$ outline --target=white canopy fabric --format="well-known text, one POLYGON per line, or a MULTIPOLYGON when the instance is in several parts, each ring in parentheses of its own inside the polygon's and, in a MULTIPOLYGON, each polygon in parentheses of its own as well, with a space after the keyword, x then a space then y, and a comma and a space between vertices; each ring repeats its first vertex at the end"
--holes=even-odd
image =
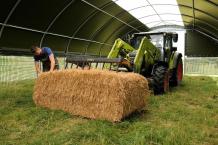
POLYGON ((113 1, 132 15, 148 27, 150 28, 163 25, 175 25, 184 26, 183 21, 179 8, 177 1, 178 0, 113 0, 113 1))

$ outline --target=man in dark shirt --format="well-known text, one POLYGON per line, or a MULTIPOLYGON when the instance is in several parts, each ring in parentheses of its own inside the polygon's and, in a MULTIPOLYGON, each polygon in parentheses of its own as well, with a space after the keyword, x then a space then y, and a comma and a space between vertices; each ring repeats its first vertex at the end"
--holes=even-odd
POLYGON ((31 49, 31 51, 34 55, 35 67, 37 75, 41 73, 42 71, 44 72, 58 70, 59 68, 58 60, 57 59, 54 55, 53 53, 49 47, 43 47, 41 48, 37 46, 33 46, 31 49), (40 60, 42 63, 43 68, 41 72, 40 65, 40 60))

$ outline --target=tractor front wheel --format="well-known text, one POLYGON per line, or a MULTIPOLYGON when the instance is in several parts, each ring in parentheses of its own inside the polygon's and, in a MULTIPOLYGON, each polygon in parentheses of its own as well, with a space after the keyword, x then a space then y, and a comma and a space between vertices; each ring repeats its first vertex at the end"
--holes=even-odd
POLYGON ((155 67, 153 71, 153 77, 152 75, 153 82, 152 86, 153 86, 154 93, 155 95, 160 94, 161 94, 165 93, 169 91, 169 72, 167 67, 163 66, 160 65, 160 66, 155 67))

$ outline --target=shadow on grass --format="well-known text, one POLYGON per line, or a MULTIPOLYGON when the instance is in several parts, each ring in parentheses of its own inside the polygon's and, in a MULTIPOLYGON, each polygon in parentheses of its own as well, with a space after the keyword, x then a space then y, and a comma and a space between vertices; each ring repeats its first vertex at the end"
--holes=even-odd
POLYGON ((132 113, 128 116, 122 119, 122 121, 133 122, 137 121, 142 120, 149 117, 151 115, 149 111, 150 110, 142 109, 144 110, 136 111, 132 113))

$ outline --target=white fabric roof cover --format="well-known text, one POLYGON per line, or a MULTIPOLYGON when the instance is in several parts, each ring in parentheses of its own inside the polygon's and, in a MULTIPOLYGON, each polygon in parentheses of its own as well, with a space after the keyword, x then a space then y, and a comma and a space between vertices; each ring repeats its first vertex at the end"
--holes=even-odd
POLYGON ((148 27, 150 28, 152 27, 164 25, 175 25, 184 26, 182 18, 178 5, 177 0, 113 0, 114 2, 127 11, 136 18, 148 27))

